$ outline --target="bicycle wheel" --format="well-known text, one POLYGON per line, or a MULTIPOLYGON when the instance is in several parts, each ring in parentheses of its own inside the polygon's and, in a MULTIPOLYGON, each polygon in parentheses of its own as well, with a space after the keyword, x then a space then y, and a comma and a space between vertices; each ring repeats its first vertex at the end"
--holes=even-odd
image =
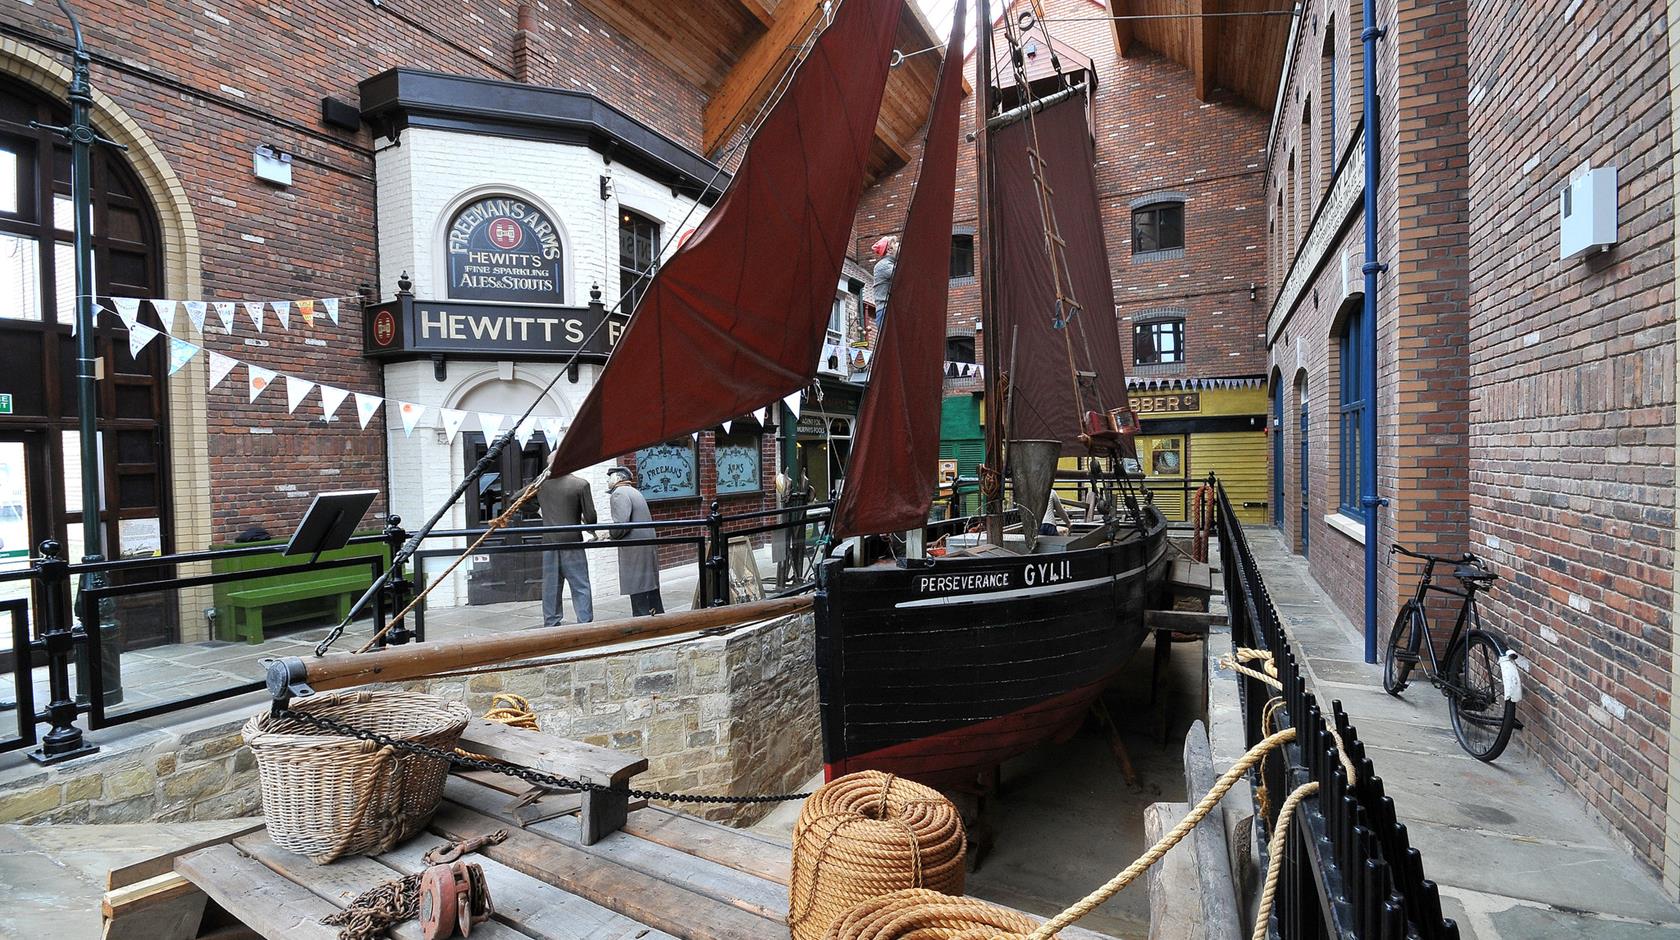
POLYGON ((1419 661, 1423 631, 1420 623, 1421 613, 1413 602, 1408 601, 1398 614, 1391 634, 1384 663, 1383 687, 1389 694, 1398 697, 1408 685, 1410 674, 1419 661))
POLYGON ((1515 727, 1515 702, 1508 697, 1501 662, 1508 646, 1495 634, 1481 630, 1472 630, 1449 653, 1447 672, 1450 682, 1447 690, 1452 727, 1462 747, 1472 756, 1485 762, 1492 762, 1504 751, 1515 727))

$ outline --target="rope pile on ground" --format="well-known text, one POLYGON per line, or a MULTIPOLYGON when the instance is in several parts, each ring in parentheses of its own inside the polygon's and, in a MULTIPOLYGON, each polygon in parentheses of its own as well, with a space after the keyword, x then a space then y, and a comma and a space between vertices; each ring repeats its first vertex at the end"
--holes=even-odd
POLYGON ((865 771, 836 778, 812 794, 803 807, 794 831, 789 920, 794 940, 820 940, 837 920, 865 901, 905 889, 926 888, 943 895, 961 895, 964 886, 966 838, 959 812, 950 801, 933 789, 877 771, 865 771))
MULTIPOLYGON (((1265 755, 1295 739, 1295 729, 1288 728, 1266 737, 1232 765, 1179 823, 1126 869, 1057 916, 1037 926, 1017 914, 976 899, 942 897, 932 892, 902 892, 886 897, 871 898, 837 916, 825 940, 1018 940, 1049 940, 1132 883, 1189 834, 1265 755)), ((1317 788, 1310 783, 1291 794, 1283 809, 1287 812, 1317 788)), ((1268 881, 1275 896, 1281 852, 1274 852, 1269 864, 1268 881)), ((798 886, 800 843, 796 829, 794 888, 798 886)), ((1283 845, 1274 832, 1274 845, 1283 845)))
POLYGON ((852 909, 831 925, 823 940, 1022 940, 1036 928, 1035 921, 1019 913, 974 898, 949 896, 925 889, 906 889, 865 901, 852 909))

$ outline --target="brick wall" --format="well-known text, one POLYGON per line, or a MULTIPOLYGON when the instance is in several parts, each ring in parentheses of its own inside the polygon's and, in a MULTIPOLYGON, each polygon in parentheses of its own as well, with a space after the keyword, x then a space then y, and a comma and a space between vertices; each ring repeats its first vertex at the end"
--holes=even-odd
MULTIPOLYGON (((96 54, 93 83, 137 121, 181 179, 197 223, 204 299, 267 299, 354 295, 359 285, 378 283, 372 140, 366 132, 346 133, 320 125, 320 98, 330 95, 355 103, 359 80, 398 65, 512 81, 519 4, 510 0, 393 0, 374 6, 360 0, 306 0, 300 3, 151 4, 101 0, 78 5, 88 44, 96 54), (295 154, 293 187, 280 190, 254 179, 250 153, 264 143, 295 154)), ((289 532, 309 491, 386 486, 380 426, 362 432, 344 409, 332 425, 306 419, 304 411, 318 414, 314 401, 288 416, 280 389, 247 404, 242 370, 208 396, 209 485, 215 511, 210 541, 224 542, 251 525, 289 532)), ((689 146, 698 146, 703 94, 576 3, 538 3, 533 6, 526 73, 530 81, 593 92, 689 146)), ((358 357, 360 313, 348 303, 343 324, 335 329, 321 318, 314 330, 256 332, 244 317, 231 336, 209 332, 204 345, 227 355, 352 390, 379 394, 378 371, 358 357)), ((0 11, 0 29, 57 55, 66 30, 51 5, 10 4, 0 11)))
MULTIPOLYGON (((1044 5, 1055 39, 1089 56, 1099 78, 1095 98, 1096 170, 1126 369, 1132 375, 1131 316, 1154 311, 1184 311, 1188 362, 1184 366, 1150 367, 1149 375, 1197 377, 1262 374, 1266 361, 1263 341, 1265 264, 1264 207, 1257 190, 1263 173, 1265 114, 1220 91, 1208 103, 1195 99, 1193 78, 1185 68, 1139 47, 1124 59, 1117 54, 1111 23, 1090 17, 1094 5, 1087 0, 1050 0, 1044 5), (1186 250, 1181 257, 1135 262, 1131 249, 1131 202, 1158 191, 1184 195, 1186 204, 1186 250), (1249 284, 1256 283, 1258 301, 1249 300, 1249 284)), ((872 264, 869 246, 882 235, 901 232, 919 166, 919 139, 906 166, 878 181, 865 192, 854 231, 856 256, 872 264)), ((955 227, 972 231, 978 215, 975 146, 966 136, 974 130, 975 94, 965 98, 959 149, 955 227)), ((977 282, 952 282, 947 319, 950 335, 970 333, 981 313, 977 282)), ((947 394, 971 394, 973 381, 947 381, 947 394)), ((965 62, 970 85, 975 81, 975 56, 965 62)))
POLYGON ((1664 820, 1670 747, 1675 431, 1673 216, 1665 6, 1661 3, 1541 0, 1497 11, 1472 3, 1469 16, 1470 266, 1473 284, 1470 348, 1473 367, 1469 460, 1474 545, 1504 576, 1483 605, 1484 617, 1508 633, 1529 662, 1521 741, 1535 749, 1654 865, 1667 861, 1673 888, 1675 860, 1664 858, 1664 820), (1600 255, 1559 261, 1557 194, 1579 163, 1619 167, 1620 242, 1600 255))

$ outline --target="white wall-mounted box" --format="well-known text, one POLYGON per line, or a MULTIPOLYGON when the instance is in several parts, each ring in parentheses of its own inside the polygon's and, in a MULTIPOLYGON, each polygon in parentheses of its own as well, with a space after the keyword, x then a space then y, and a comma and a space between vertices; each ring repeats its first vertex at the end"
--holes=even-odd
POLYGON ((1617 242, 1618 214, 1617 170, 1615 166, 1595 168, 1584 162, 1572 173, 1568 183, 1559 193, 1560 219, 1560 259, 1567 260, 1581 254, 1607 248, 1617 242))

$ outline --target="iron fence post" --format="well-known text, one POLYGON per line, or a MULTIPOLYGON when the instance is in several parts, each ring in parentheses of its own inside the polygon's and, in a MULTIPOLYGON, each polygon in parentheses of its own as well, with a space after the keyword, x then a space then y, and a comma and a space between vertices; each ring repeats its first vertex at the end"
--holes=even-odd
POLYGON ((711 549, 706 562, 708 570, 706 603, 710 606, 725 606, 729 601, 729 590, 727 576, 727 559, 722 525, 723 521, 719 501, 713 500, 707 517, 708 537, 711 549))
MULTIPOLYGON (((386 616, 394 616, 407 606, 413 596, 413 584, 407 577, 406 566, 404 562, 399 564, 381 592, 380 603, 385 605, 386 616)), ((401 526, 401 517, 393 514, 388 517, 383 536, 392 558, 398 558, 401 547, 408 540, 408 533, 401 526)), ((402 645, 415 640, 418 634, 410 625, 410 620, 406 618, 393 629, 379 645, 402 645)), ((418 616, 418 610, 413 616, 418 616)))
MULTIPOLYGON (((69 563, 60 555, 61 545, 55 540, 47 540, 40 545, 41 557, 36 566, 36 581, 41 592, 43 629, 40 642, 47 653, 50 703, 46 712, 52 727, 29 757, 38 764, 51 764, 95 753, 100 749, 85 741, 82 730, 74 724, 80 710, 72 697, 69 670, 77 640, 64 604, 69 585, 69 563)), ((19 721, 33 721, 34 716, 19 715, 19 721)), ((30 656, 29 650, 19 650, 18 655, 30 656)))

